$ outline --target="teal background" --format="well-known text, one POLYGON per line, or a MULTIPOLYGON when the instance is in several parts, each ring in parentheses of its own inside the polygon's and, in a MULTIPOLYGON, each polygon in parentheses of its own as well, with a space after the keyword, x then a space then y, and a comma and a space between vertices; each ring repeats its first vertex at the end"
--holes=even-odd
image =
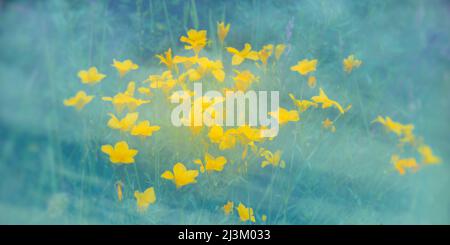
MULTIPOLYGON (((0 224, 240 224, 236 216, 226 217, 220 209, 228 200, 241 201, 256 211, 258 223, 262 214, 267 214, 269 224, 450 224, 450 166, 449 128, 450 116, 450 5, 448 1, 427 0, 396 1, 392 0, 368 1, 163 1, 0 1, 0 224), (308 98, 319 91, 306 88, 305 79, 288 69, 302 58, 317 58, 319 62, 317 76, 319 86, 323 87, 330 97, 344 105, 353 104, 351 111, 336 122, 337 132, 332 134, 321 129, 321 121, 332 112, 309 113, 301 121, 282 128, 276 140, 266 143, 270 150, 282 149, 287 169, 260 168, 256 160, 249 162, 249 174, 236 176, 231 167, 221 173, 199 179, 198 183, 178 190, 170 183, 160 178, 160 174, 178 161, 188 162, 200 157, 198 145, 193 144, 186 129, 163 129, 170 115, 164 104, 156 99, 143 111, 152 122, 162 126, 162 130, 144 142, 135 141, 131 144, 140 150, 135 166, 112 166, 99 149, 101 144, 110 144, 124 137, 106 127, 110 105, 100 100, 100 96, 109 96, 125 88, 127 81, 120 81, 111 63, 113 59, 131 59, 142 67, 124 80, 141 81, 151 73, 160 73, 162 68, 154 57, 171 47, 176 54, 184 54, 178 38, 191 28, 205 29, 215 42, 215 22, 223 20, 232 25, 226 43, 240 49, 246 41, 259 50, 264 44, 287 43, 288 50, 281 62, 277 73, 263 78, 262 85, 265 89, 280 89, 282 106, 293 109, 288 92, 308 98), (415 130, 444 162, 438 166, 426 166, 416 173, 399 176, 389 162, 390 155, 397 151, 395 138, 370 122, 378 115, 391 116, 394 120, 415 125, 415 130), (132 192, 154 185, 158 201, 144 213, 137 213, 132 192), (84 89, 97 97, 80 112, 64 107, 62 101, 80 89, 84 89), (108 76, 102 83, 93 87, 82 85, 76 76, 77 71, 93 65, 108 76), (342 71, 342 60, 350 54, 355 54, 364 64, 349 76, 342 71), (116 201, 115 184, 119 179, 125 183, 124 202, 116 201)), ((213 57, 221 54, 214 43, 205 50, 213 57)))

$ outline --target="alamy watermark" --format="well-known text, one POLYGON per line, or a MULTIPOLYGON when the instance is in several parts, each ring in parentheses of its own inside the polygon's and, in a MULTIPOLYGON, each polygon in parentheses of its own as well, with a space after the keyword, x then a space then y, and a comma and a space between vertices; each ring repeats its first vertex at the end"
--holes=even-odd
POLYGON ((194 83, 193 95, 188 92, 182 90, 175 92, 176 96, 171 96, 171 103, 180 103, 173 110, 171 116, 172 124, 177 127, 184 126, 201 126, 205 125, 209 127, 214 125, 234 127, 247 125, 253 127, 261 127, 261 137, 274 137, 278 134, 279 128, 278 120, 268 115, 268 111, 277 113, 279 109, 279 91, 257 91, 250 90, 245 92, 239 91, 226 91, 224 96, 220 91, 211 90, 203 94, 202 83, 194 83), (205 101, 210 103, 204 108, 205 101), (270 98, 270 111, 268 106, 270 98))

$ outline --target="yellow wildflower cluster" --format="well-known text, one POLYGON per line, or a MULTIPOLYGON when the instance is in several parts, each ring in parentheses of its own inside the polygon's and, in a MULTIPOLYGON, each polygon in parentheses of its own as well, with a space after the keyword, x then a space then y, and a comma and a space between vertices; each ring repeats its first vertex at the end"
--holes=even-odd
MULTIPOLYGON (((382 116, 378 116, 373 122, 382 124, 386 131, 394 133, 398 138, 399 142, 399 146, 403 147, 406 143, 408 145, 421 156, 422 160, 421 159, 420 164, 426 165, 437 164, 441 162, 441 159, 433 154, 431 147, 425 144, 422 139, 416 137, 413 132, 415 126, 411 124, 404 124, 394 121, 388 116, 384 118, 382 116)), ((406 173, 406 169, 410 169, 412 172, 416 172, 420 167, 419 163, 417 162, 416 158, 412 157, 408 158, 400 158, 399 154, 394 154, 391 158, 391 162, 400 175, 404 175, 406 173)))
MULTIPOLYGON (((139 107, 151 103, 149 98, 159 91, 169 100, 182 100, 195 94, 190 88, 190 82, 201 81, 218 87, 223 91, 248 91, 272 67, 280 60, 286 48, 284 44, 266 44, 259 50, 254 50, 250 43, 245 43, 241 50, 231 47, 224 47, 225 40, 230 30, 230 24, 217 23, 217 38, 220 48, 229 52, 225 59, 212 59, 204 54, 204 50, 210 43, 206 30, 190 30, 178 40, 184 45, 184 56, 174 54, 171 47, 163 53, 155 56, 165 69, 155 74, 149 74, 141 83, 137 89, 140 95, 148 98, 140 98, 136 92, 136 81, 129 81, 126 90, 109 97, 103 97, 102 100, 111 103, 115 111, 108 113, 107 127, 120 131, 120 137, 129 136, 144 138, 150 137, 162 127, 153 125, 147 120, 140 120, 139 107), (233 74, 226 73, 226 67, 233 67, 233 74), (253 63, 256 69, 252 70, 248 63, 253 63), (173 91, 180 88, 182 93, 173 91)), ((178 191, 182 187, 194 184, 201 180, 202 176, 210 174, 219 174, 229 168, 235 161, 225 151, 241 148, 243 158, 237 161, 246 160, 249 148, 260 162, 260 168, 274 167, 285 168, 287 164, 282 158, 282 152, 278 150, 272 151, 261 146, 265 141, 274 139, 263 137, 262 131, 267 128, 260 126, 241 125, 234 127, 226 127, 213 123, 215 118, 222 115, 214 108, 215 104, 224 102, 224 97, 201 96, 189 102, 191 108, 183 120, 190 123, 189 128, 198 142, 204 142, 206 148, 188 164, 180 162, 164 167, 160 177, 173 183, 178 191), (195 120, 205 114, 209 116, 209 123, 197 125, 195 120)), ((276 111, 266 113, 281 126, 301 121, 302 115, 313 108, 320 109, 336 109, 338 116, 332 120, 326 117, 322 124, 324 129, 335 132, 337 119, 351 109, 351 104, 345 108, 337 101, 329 98, 323 88, 318 88, 318 94, 308 99, 297 99, 293 93, 288 94, 292 101, 292 109, 281 107, 276 111)), ((402 125, 387 118, 380 117, 375 120, 400 137, 401 142, 417 146, 417 150, 423 157, 423 164, 435 164, 441 160, 432 154, 431 148, 423 144, 416 144, 412 125, 402 125)), ((135 158, 139 151, 130 147, 124 139, 112 145, 106 144, 101 147, 101 151, 107 155, 111 163, 127 165, 135 163, 135 158)), ((318 59, 302 59, 292 66, 291 70, 299 73, 302 77, 308 76, 308 85, 312 88, 316 87, 317 79, 312 75, 317 69, 318 59)), ((138 210, 143 211, 156 201, 155 189, 149 186, 144 192, 134 191, 138 210)), ((95 85, 107 77, 98 71, 95 66, 85 70, 79 71, 78 76, 83 84, 95 85)), ((73 106, 79 111, 94 98, 80 90, 75 96, 64 101, 65 106, 73 106)), ((131 60, 118 61, 114 59, 112 66, 116 69, 121 80, 129 73, 140 68, 131 60)), ((401 159, 394 155, 391 160, 402 175, 407 168, 416 170, 418 167, 414 159, 401 159)), ((241 221, 256 222, 253 209, 240 203, 236 209, 241 221)), ((347 73, 360 66, 361 62, 352 55, 343 61, 344 69, 347 73)), ((116 186, 118 200, 122 201, 124 194, 124 184, 119 181, 116 186)), ((233 212, 234 204, 231 200, 222 207, 227 216, 233 212)), ((264 223, 268 217, 264 215, 260 218, 264 223)))

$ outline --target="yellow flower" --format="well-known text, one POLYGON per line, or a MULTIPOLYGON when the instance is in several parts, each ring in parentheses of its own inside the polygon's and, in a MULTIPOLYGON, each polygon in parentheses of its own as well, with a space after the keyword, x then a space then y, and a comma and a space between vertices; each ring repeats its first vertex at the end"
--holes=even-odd
POLYGON ((228 129, 228 130, 224 132, 223 128, 221 126, 215 125, 213 126, 212 126, 208 134, 208 138, 209 137, 211 142, 218 144, 219 144, 219 148, 220 150, 224 150, 229 149, 234 147, 236 143, 236 130, 234 129, 228 129))
POLYGON ((123 183, 119 181, 119 182, 116 183, 117 193, 118 200, 121 201, 123 200, 123 190, 122 192, 123 183))
POLYGON ((355 68, 359 67, 362 63, 362 61, 355 58, 354 55, 350 55, 345 59, 343 61, 344 70, 348 73, 350 73, 351 72, 353 68, 355 68))
POLYGON ((254 213, 252 208, 247 208, 244 204, 240 203, 237 208, 238 213, 241 221, 245 222, 249 220, 252 222, 256 222, 255 220, 254 213))
POLYGON ((144 192, 135 191, 134 193, 134 197, 136 198, 138 210, 141 211, 145 211, 149 206, 151 204, 155 203, 156 199, 156 197, 155 192, 153 187, 149 187, 151 188, 147 188, 144 192))
POLYGON ((324 128, 327 129, 331 130, 330 131, 334 133, 336 130, 336 128, 332 121, 330 119, 326 118, 322 123, 324 128))
POLYGON ((317 80, 315 76, 311 76, 309 77, 308 78, 308 82, 307 80, 308 85, 310 88, 314 88, 316 86, 316 82, 317 80))
POLYGON ((322 88, 320 88, 320 92, 318 96, 314 96, 310 99, 316 103, 321 104, 322 104, 322 109, 325 109, 333 106, 338 109, 341 114, 344 114, 345 112, 345 111, 339 103, 333 100, 329 99, 327 95, 325 93, 322 88))
POLYGON ((150 88, 157 89, 161 89, 164 93, 168 93, 176 86, 177 82, 177 80, 172 76, 172 72, 170 71, 166 71, 159 75, 150 75, 147 80, 143 81, 145 82, 150 81, 150 88))
POLYGON ((267 216, 266 215, 262 215, 261 220, 264 222, 268 221, 267 220, 267 216))
POLYGON ((263 138, 261 133, 261 129, 255 128, 253 128, 247 125, 242 125, 244 126, 240 126, 237 130, 237 132, 239 136, 240 141, 242 145, 248 145, 253 143, 254 142, 259 142, 263 140, 265 138, 263 138))
POLYGON ((303 112, 310 108, 312 106, 317 108, 318 106, 318 104, 317 103, 306 100, 297 100, 292 93, 289 93, 289 96, 292 100, 295 106, 298 108, 300 112, 303 112))
POLYGON ((150 88, 146 87, 139 87, 138 90, 139 93, 142 94, 149 96, 151 96, 152 93, 151 92, 150 88))
POLYGON ((205 153, 205 164, 199 159, 194 160, 193 162, 198 165, 200 165, 200 172, 202 172, 202 174, 205 170, 210 172, 211 171, 216 171, 218 172, 223 171, 224 166, 227 162, 227 159, 223 156, 215 157, 209 154, 210 153, 205 153))
POLYGON ((123 107, 127 107, 129 111, 134 111, 135 109, 141 105, 146 104, 151 102, 148 100, 137 99, 133 97, 134 95, 135 87, 135 83, 134 81, 130 81, 125 92, 121 93, 117 93, 114 97, 102 97, 102 100, 107 101, 111 101, 114 106, 116 110, 116 111, 120 113, 125 108, 123 107))
POLYGON ((173 58, 172 57, 172 51, 170 47, 168 50, 168 51, 165 52, 164 55, 156 55, 155 57, 159 58, 160 60, 160 64, 165 64, 168 69, 172 71, 178 72, 178 68, 174 62, 173 58))
POLYGON ((130 164, 135 162, 134 157, 138 152, 138 151, 134 149, 130 149, 126 141, 120 141, 115 144, 114 148, 110 145, 104 145, 100 148, 105 154, 109 155, 111 163, 115 163, 119 164, 121 163, 126 164, 130 164))
POLYGON ((224 22, 218 22, 217 25, 217 35, 221 43, 223 43, 225 39, 228 34, 230 28, 230 24, 227 24, 226 27, 224 22))
POLYGON ((120 77, 122 77, 130 71, 132 70, 136 70, 140 67, 138 65, 133 63, 132 60, 128 59, 122 62, 118 61, 114 59, 113 62, 112 66, 116 68, 119 73, 120 77))
POLYGON ((221 156, 215 157, 206 152, 205 157, 205 167, 207 171, 222 171, 224 167, 225 164, 227 163, 227 159, 223 156, 221 156))
POLYGON ((281 151, 279 150, 274 153, 271 152, 267 150, 266 150, 261 153, 261 156, 265 157, 265 160, 262 162, 261 167, 263 168, 267 166, 267 165, 271 165, 275 167, 278 167, 285 168, 285 163, 282 159, 281 161, 281 151))
POLYGON ((76 95, 75 96, 68 99, 64 100, 64 105, 67 106, 72 106, 76 108, 78 110, 80 110, 94 98, 94 96, 89 96, 83 91, 78 91, 76 95))
POLYGON ((422 158, 422 162, 425 164, 436 164, 441 162, 441 159, 433 154, 431 147, 430 147, 426 145, 422 145, 418 148, 418 152, 421 154, 422 158))
POLYGON ((109 127, 113 129, 117 129, 121 131, 129 131, 134 125, 138 118, 138 112, 133 112, 135 113, 127 113, 127 115, 123 118, 120 121, 114 114, 110 113, 109 112, 110 117, 111 117, 107 124, 108 126, 109 127))
POLYGON ((258 53, 259 60, 261 60, 261 61, 264 66, 267 65, 267 62, 270 56, 272 55, 273 51, 274 48, 272 44, 268 44, 270 45, 265 45, 258 53))
POLYGON ((145 121, 142 121, 138 124, 133 127, 131 131, 131 135, 136 136, 140 136, 147 137, 152 136, 153 132, 160 130, 160 127, 158 126, 151 126, 149 121, 147 120, 143 120, 145 121))
POLYGON ((399 136, 400 136, 406 133, 412 133, 412 131, 414 128, 415 127, 411 124, 409 124, 405 125, 394 121, 389 117, 384 118, 380 116, 378 116, 372 123, 378 122, 384 126, 386 130, 394 133, 399 136))
POLYGON ((196 55, 191 57, 179 56, 175 56, 173 60, 174 63, 177 64, 182 63, 186 69, 188 69, 190 68, 198 62, 199 57, 196 55))
POLYGON ((199 172, 196 170, 187 170, 183 163, 178 163, 177 162, 173 168, 173 172, 169 171, 165 171, 161 176, 163 178, 168 180, 172 180, 176 186, 176 188, 180 188, 181 187, 189 184, 196 183, 196 177, 198 176, 199 172))
POLYGON ((207 32, 206 30, 202 30, 198 31, 193 29, 190 29, 187 33, 187 38, 186 36, 182 36, 179 41, 186 43, 185 48, 187 50, 192 50, 197 54, 206 46, 207 42, 207 32))
POLYGON ((317 59, 310 60, 306 59, 305 59, 298 62, 297 65, 291 67, 291 70, 299 72, 302 75, 307 75, 307 74, 316 70, 317 63, 317 59))
POLYGON ((259 57, 257 52, 251 50, 251 45, 247 43, 246 43, 243 50, 239 51, 236 49, 231 47, 227 47, 227 51, 232 54, 233 54, 232 61, 232 65, 239 65, 246 59, 257 61, 259 57))
POLYGON ((225 78, 225 73, 223 69, 223 65, 221 61, 220 60, 212 61, 205 57, 204 57, 197 59, 198 67, 195 69, 189 69, 187 73, 190 81, 197 81, 203 78, 206 74, 211 73, 214 77, 214 78, 220 82, 223 82, 225 78))
POLYGON ((406 169, 410 169, 414 172, 416 172, 419 168, 419 166, 416 161, 415 158, 411 158, 399 159, 401 158, 397 155, 392 155, 391 160, 391 162, 399 173, 400 175, 404 175, 406 172, 405 168, 406 169))
POLYGON ((252 73, 248 70, 241 71, 235 70, 234 71, 236 74, 236 76, 232 78, 235 82, 235 88, 238 90, 245 92, 251 85, 254 81, 258 81, 259 78, 252 73))
POLYGON ((81 70, 78 72, 78 76, 83 84, 88 84, 92 85, 97 83, 99 82, 106 77, 106 75, 98 72, 98 71, 96 67, 91 67, 87 70, 81 70))
POLYGON ((226 215, 228 215, 233 212, 233 208, 234 204, 232 201, 228 201, 223 207, 223 209, 226 215))
POLYGON ((284 52, 286 47, 286 45, 282 44, 278 44, 277 46, 276 44, 275 51, 275 56, 276 60, 279 60, 281 56, 284 52))
POLYGON ((277 119, 280 125, 283 125, 291 121, 295 122, 300 120, 298 111, 294 110, 291 110, 289 111, 284 108, 280 107, 278 111, 276 112, 269 112, 268 114, 277 119))

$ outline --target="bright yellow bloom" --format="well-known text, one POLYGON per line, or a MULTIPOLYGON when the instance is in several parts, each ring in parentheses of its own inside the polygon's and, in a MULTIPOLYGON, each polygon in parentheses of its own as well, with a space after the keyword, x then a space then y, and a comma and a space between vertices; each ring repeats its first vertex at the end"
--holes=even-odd
POLYGON ((222 82, 223 82, 225 78, 225 74, 221 60, 212 61, 205 57, 204 57, 197 59, 198 67, 195 69, 189 69, 187 73, 190 81, 197 81, 201 79, 206 75, 210 73, 212 74, 217 81, 222 82))
POLYGON ((190 29, 187 33, 187 38, 186 36, 182 36, 179 41, 186 43, 185 48, 187 50, 192 50, 197 54, 206 46, 207 42, 207 32, 206 30, 202 30, 198 31, 193 29, 190 29))
POLYGON ((279 60, 281 56, 284 52, 286 47, 286 45, 282 44, 278 44, 277 46, 276 44, 275 51, 275 56, 276 60, 279 60))
POLYGON ((233 208, 234 204, 232 201, 228 201, 223 207, 223 209, 226 215, 228 215, 233 212, 233 208))
POLYGON ((339 103, 333 100, 329 99, 327 95, 325 93, 322 88, 320 88, 320 92, 318 96, 314 96, 310 99, 316 103, 321 104, 322 104, 322 109, 325 109, 333 106, 337 109, 338 109, 341 114, 344 114, 345 112, 345 111, 339 103))
POLYGON ((411 133, 414 128, 415 127, 411 124, 407 124, 405 125, 394 121, 389 117, 384 118, 380 116, 378 116, 372 123, 378 122, 378 123, 382 124, 385 128, 387 130, 394 133, 399 136, 406 134, 411 133))
POLYGON ((300 118, 299 115, 298 111, 294 110, 291 110, 289 111, 284 108, 280 107, 278 111, 276 112, 269 112, 268 114, 277 119, 279 124, 282 125, 283 125, 291 121, 296 122, 294 121, 299 121, 300 118))
POLYGON ((259 60, 261 60, 261 61, 264 66, 267 65, 267 62, 271 55, 272 55, 273 51, 274 48, 272 44, 268 44, 270 45, 265 45, 258 53, 259 60))
POLYGON ((411 158, 399 159, 401 158, 397 155, 392 155, 391 160, 391 162, 399 173, 400 175, 404 175, 406 172, 405 168, 406 169, 410 169, 414 172, 415 172, 419 169, 419 165, 417 163, 415 158, 411 158))
POLYGON ((426 145, 421 145, 420 147, 419 145, 418 152, 421 154, 422 158, 422 162, 425 164, 436 164, 441 162, 441 159, 433 154, 431 147, 430 147, 426 145))
POLYGON ((299 110, 301 112, 303 112, 310 108, 312 106, 317 108, 318 106, 318 104, 317 103, 306 100, 297 100, 292 93, 289 93, 289 97, 290 97, 294 104, 299 110))
POLYGON ((355 58, 354 55, 350 55, 345 59, 343 61, 344 70, 348 73, 350 73, 351 72, 353 68, 358 68, 362 63, 362 61, 355 58))
POLYGON ((123 183, 119 181, 119 182, 116 183, 117 193, 118 200, 121 201, 123 200, 123 190, 122 192, 123 183))
POLYGON ((76 95, 75 96, 68 99, 64 100, 64 105, 67 106, 72 106, 76 108, 78 110, 80 110, 94 98, 94 96, 89 96, 83 91, 78 91, 76 95))
POLYGON ((282 159, 281 161, 281 151, 279 150, 274 153, 271 152, 267 150, 266 150, 261 153, 261 156, 265 157, 265 160, 262 162, 261 167, 263 168, 269 165, 271 165, 275 167, 278 167, 285 168, 285 163, 282 159))
POLYGON ((224 167, 227 162, 227 159, 223 156, 221 156, 215 157, 206 152, 205 157, 205 167, 207 171, 222 171, 224 167))
POLYGON ((315 76, 311 76, 309 77, 308 78, 308 82, 307 80, 308 85, 310 88, 314 88, 316 86, 316 82, 317 80, 315 76))
POLYGON ((245 222, 249 220, 252 222, 256 222, 255 220, 254 213, 252 208, 247 208, 244 204, 240 203, 237 208, 238 213, 241 221, 245 222))
POLYGON ((181 187, 189 184, 196 183, 196 177, 198 176, 199 172, 196 170, 187 170, 183 163, 178 163, 177 162, 173 168, 173 172, 169 171, 165 171, 161 176, 163 178, 168 180, 172 180, 176 186, 176 188, 180 188, 181 187))
POLYGON ((121 163, 126 164, 130 164, 135 162, 134 157, 138 152, 138 150, 132 149, 129 148, 128 143, 124 141, 120 141, 115 144, 114 148, 110 145, 104 145, 100 148, 105 154, 109 155, 111 163, 115 163, 119 164, 121 163))
POLYGON ((117 129, 121 131, 129 131, 134 125, 137 120, 139 115, 138 112, 133 112, 135 113, 127 113, 127 115, 123 118, 120 120, 113 114, 111 113, 107 114, 111 117, 107 124, 108 126, 109 127, 113 129, 117 129))
POLYGON ((215 125, 210 128, 208 135, 208 136, 211 142, 218 144, 219 144, 219 148, 220 150, 224 150, 229 149, 234 147, 236 143, 236 135, 237 133, 235 129, 229 129, 224 132, 223 128, 221 126, 215 125))
POLYGON ((232 78, 235 82, 235 86, 236 90, 242 91, 245 92, 251 85, 254 81, 258 81, 260 79, 248 70, 241 71, 235 70, 234 71, 236 74, 236 76, 232 78))
POLYGON ((151 188, 147 188, 144 192, 135 191, 134 193, 134 197, 136 198, 138 210, 141 211, 145 211, 149 206, 151 204, 155 203, 156 199, 156 197, 155 192, 153 187, 149 187, 151 188))
POLYGON ((307 75, 307 74, 316 70, 317 63, 317 59, 310 60, 306 59, 305 59, 298 62, 297 65, 291 67, 291 70, 299 72, 302 75, 307 75))
POLYGON ((132 70, 136 70, 140 67, 136 64, 134 64, 132 60, 128 59, 122 62, 118 61, 114 59, 113 62, 112 66, 116 68, 119 73, 120 77, 122 77, 130 71, 132 70))
POLYGON ((212 171, 216 171, 218 172, 223 171, 224 166, 227 162, 227 159, 223 156, 215 157, 208 153, 205 153, 205 157, 204 162, 203 162, 199 159, 194 160, 193 162, 198 165, 200 165, 200 172, 205 172, 205 168, 208 172, 212 171))
POLYGON ((132 96, 134 96, 135 86, 135 82, 131 81, 129 83, 126 91, 122 93, 118 93, 113 97, 103 97, 102 100, 107 101, 111 101, 115 108, 118 113, 122 112, 122 110, 126 107, 127 107, 129 111, 134 111, 138 107, 141 105, 146 104, 151 102, 148 100, 137 99, 132 96))
POLYGON ((225 39, 228 34, 230 28, 230 24, 227 24, 226 27, 224 22, 218 22, 217 25, 217 35, 221 43, 223 43, 225 39))
POLYGON ((168 50, 169 51, 164 52, 164 55, 155 55, 159 60, 160 58, 160 64, 165 64, 167 68, 168 69, 172 71, 178 72, 178 68, 174 62, 174 61, 172 57, 172 51, 170 47, 168 50))
POLYGON ((149 121, 147 120, 143 120, 145 121, 142 121, 138 124, 133 127, 131 131, 131 135, 135 136, 139 136, 146 137, 152 136, 153 132, 160 130, 160 127, 158 126, 151 126, 149 121))
POLYGON ((88 84, 92 85, 98 83, 103 79, 107 76, 106 75, 98 72, 97 68, 95 67, 91 67, 87 70, 81 70, 78 72, 78 76, 83 84, 88 84))
POLYGON ((247 43, 246 43, 243 50, 239 51, 236 49, 231 47, 227 47, 227 51, 232 54, 233 54, 232 61, 232 65, 240 65, 245 59, 249 59, 255 61, 257 61, 259 57, 257 52, 251 50, 251 45, 247 43))
POLYGON ((332 121, 330 119, 326 118, 322 123, 324 128, 327 129, 331 130, 330 131, 334 133, 336 130, 336 128, 332 121))
POLYGON ((259 142, 263 140, 264 139, 262 136, 261 129, 255 128, 253 128, 247 125, 243 125, 238 128, 237 131, 239 138, 240 141, 242 145, 248 145, 253 143, 254 142, 259 142))

